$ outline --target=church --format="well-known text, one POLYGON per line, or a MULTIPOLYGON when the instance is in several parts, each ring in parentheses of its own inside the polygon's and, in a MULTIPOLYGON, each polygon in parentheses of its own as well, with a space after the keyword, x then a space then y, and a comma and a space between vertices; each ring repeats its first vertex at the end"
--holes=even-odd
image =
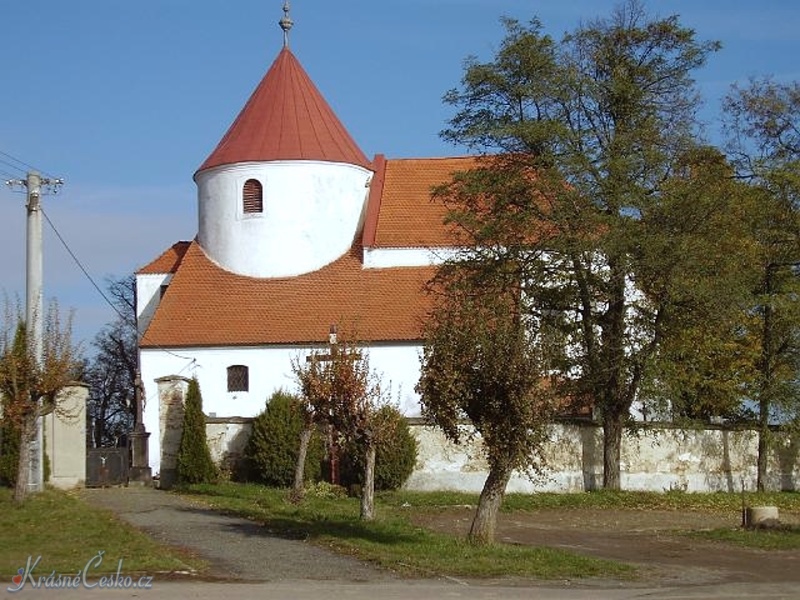
MULTIPOLYGON (((411 421, 419 446, 417 464, 406 486, 410 489, 480 491, 488 470, 479 446, 456 447, 445 440, 441 432, 419 420, 420 398, 414 390, 420 374, 423 323, 431 301, 424 288, 441 262, 456 252, 456 237, 444 223, 446 208, 431 199, 432 188, 475 166, 476 157, 394 159, 379 155, 366 157, 288 47, 288 34, 292 24, 286 3, 280 24, 284 31, 284 46, 226 133, 193 176, 197 187, 198 227, 194 240, 176 242, 135 274, 140 364, 149 467, 162 485, 174 475, 183 415, 183 397, 189 377, 197 377, 202 394, 209 444, 217 460, 234 457, 245 441, 250 419, 263 410, 269 397, 278 389, 297 391, 292 365, 316 349, 326 348, 332 333, 364 343, 371 369, 381 377, 384 389, 411 421)), ((733 482, 752 480, 757 448, 756 432, 711 426, 706 429, 683 430, 667 426, 624 435, 621 460, 623 488, 645 490, 733 491, 733 482)), ((592 491, 602 479, 602 430, 593 419, 554 422, 547 450, 549 473, 536 481, 515 473, 506 491, 592 491)), ((783 486, 778 479, 797 470, 796 458, 787 469, 772 456, 773 487, 783 486)))
POLYGON ((475 163, 471 157, 406 159, 365 156, 289 48, 287 36, 292 25, 287 6, 282 21, 284 45, 230 128, 193 176, 197 186, 198 228, 195 240, 177 242, 136 273, 140 365, 145 398, 144 423, 149 435, 149 461, 155 475, 159 472, 166 423, 156 383, 169 376, 197 377, 203 397, 204 412, 211 417, 253 417, 265 408, 265 401, 278 389, 296 390, 291 362, 328 343, 331 330, 366 343, 370 366, 406 415, 419 415, 419 400, 414 388, 419 377, 422 323, 429 303, 423 288, 434 273, 436 264, 453 252, 453 239, 443 223, 445 208, 431 201, 431 188, 475 163))

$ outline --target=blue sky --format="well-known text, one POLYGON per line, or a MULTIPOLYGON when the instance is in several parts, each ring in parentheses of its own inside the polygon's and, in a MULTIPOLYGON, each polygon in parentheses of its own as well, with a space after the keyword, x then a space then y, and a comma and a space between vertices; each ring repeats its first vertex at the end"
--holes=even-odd
MULTIPOLYGON (((102 287, 105 278, 122 276, 146 264, 174 241, 193 238, 196 230, 195 188, 191 176, 220 139, 281 48, 281 0, 73 0, 7 0, 0 5, 2 74, 0 89, 0 150, 67 181, 60 194, 43 198, 46 212, 78 258, 102 287)), ((438 135, 452 111, 440 102, 444 92, 458 83, 466 55, 489 59, 502 38, 501 14, 527 21, 537 15, 556 39, 582 21, 609 14, 616 0, 347 0, 293 0, 291 48, 362 149, 370 157, 379 152, 391 157, 456 155, 463 152, 442 142, 438 135)), ((645 4, 652 15, 679 14, 684 25, 694 28, 700 40, 721 40, 723 47, 696 76, 706 105, 703 115, 710 121, 717 117, 719 100, 732 83, 767 74, 783 81, 800 79, 800 3, 793 0, 651 0, 645 4)), ((113 314, 45 224, 45 296, 74 311, 74 334, 86 344, 113 314)), ((25 196, 2 185, 0 201, 0 294, 24 298, 25 196)), ((0 179, 23 176, 26 168, 0 154, 0 179)))

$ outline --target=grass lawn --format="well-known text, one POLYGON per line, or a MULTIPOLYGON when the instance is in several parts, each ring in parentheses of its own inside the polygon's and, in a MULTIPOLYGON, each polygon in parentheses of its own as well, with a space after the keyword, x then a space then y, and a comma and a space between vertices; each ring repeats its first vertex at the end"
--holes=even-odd
POLYGON ((94 561, 87 576, 91 579, 93 574, 116 573, 122 559, 121 574, 145 573, 149 574, 200 569, 206 566, 203 562, 157 543, 145 534, 118 520, 110 513, 89 506, 69 493, 53 490, 33 495, 21 506, 14 504, 11 489, 0 488, 0 572, 9 584, 11 575, 16 575, 18 569, 25 567, 29 556, 34 560, 41 555, 41 560, 35 571, 35 575, 48 576, 53 570, 57 574, 74 575, 83 569, 90 560, 97 559, 98 552, 103 552, 102 561, 94 561))
MULTIPOLYGON (((501 511, 508 513, 516 511, 529 511, 551 509, 564 509, 611 508, 623 510, 674 510, 711 512, 739 512, 742 507, 742 496, 738 493, 725 493, 649 492, 600 490, 595 492, 573 493, 560 493, 544 492, 532 494, 509 493, 505 496, 501 511)), ((402 491, 380 494, 380 500, 385 506, 397 507, 408 504, 425 509, 434 510, 438 508, 458 506, 477 506, 478 495, 460 492, 418 492, 402 491)), ((800 512, 800 492, 778 492, 754 493, 744 495, 747 506, 771 505, 790 512, 800 512)))
POLYGON ((691 536, 703 539, 728 543, 765 550, 800 550, 800 526, 778 530, 764 529, 743 529, 739 528, 717 529, 709 531, 693 532, 691 536))
MULTIPOLYGON (((412 525, 403 506, 409 496, 403 493, 379 494, 377 501, 377 520, 367 523, 359 520, 359 500, 352 498, 330 498, 308 497, 299 506, 287 502, 287 492, 260 486, 227 483, 213 486, 192 486, 182 492, 200 498, 215 508, 259 522, 275 534, 302 539, 375 563, 392 571, 411 576, 495 577, 512 576, 544 579, 601 577, 628 578, 636 575, 632 568, 617 562, 591 558, 556 549, 500 544, 484 547, 471 546, 461 537, 435 533, 412 525)), ((427 500, 434 506, 444 498, 435 494, 419 494, 415 498, 427 500)))
MULTIPOLYGON (((603 491, 567 494, 549 493, 527 494, 509 494, 504 502, 503 510, 533 510, 549 508, 613 508, 627 510, 673 510, 711 512, 739 512, 742 507, 742 496, 738 493, 690 493, 677 491, 665 492, 603 491)), ((748 506, 772 505, 788 511, 800 512, 800 492, 769 492, 767 493, 746 493, 744 500, 748 506)))

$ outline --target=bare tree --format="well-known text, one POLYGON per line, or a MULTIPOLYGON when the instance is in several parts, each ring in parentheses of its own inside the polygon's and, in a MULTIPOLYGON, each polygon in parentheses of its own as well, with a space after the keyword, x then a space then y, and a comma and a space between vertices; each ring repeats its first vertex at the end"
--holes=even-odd
POLYGON ((92 344, 96 352, 87 365, 84 378, 90 389, 87 411, 87 442, 90 447, 104 447, 117 445, 119 438, 133 430, 135 413, 135 385, 137 369, 137 335, 134 298, 135 288, 135 277, 129 277, 108 281, 107 290, 118 316, 105 326, 95 337, 92 344))
POLYGON ((324 384, 324 376, 318 354, 312 353, 304 364, 300 358, 293 360, 292 367, 301 389, 300 404, 303 425, 300 434, 299 447, 291 496, 294 503, 302 500, 304 496, 305 478, 305 466, 308 448, 315 427, 328 424, 328 415, 330 411, 330 398, 329 393, 324 384))
MULTIPOLYGON (((24 320, 19 309, 13 311, 7 303, 3 326, 0 336, 0 393, 4 397, 3 418, 13 422, 20 432, 19 465, 14 494, 14 501, 21 504, 28 494, 30 464, 32 460, 31 447, 36 435, 38 418, 53 411, 63 411, 56 401, 58 395, 74 378, 79 367, 78 352, 71 342, 71 318, 62 323, 57 304, 51 303, 43 320, 42 351, 41 362, 35 355, 32 342, 29 338, 24 320)), ((62 414, 63 419, 74 415, 62 414)))
POLYGON ((298 488, 298 474, 301 483, 305 457, 305 450, 302 445, 307 446, 313 424, 329 425, 337 435, 347 440, 351 440, 365 448, 366 455, 360 514, 362 520, 372 520, 374 516, 374 480, 376 449, 382 438, 378 420, 378 409, 384 401, 379 379, 370 369, 367 354, 345 340, 331 345, 329 355, 314 351, 305 362, 295 360, 293 368, 301 388, 302 398, 306 407, 306 427, 303 431, 293 494, 298 499, 302 493, 298 488))

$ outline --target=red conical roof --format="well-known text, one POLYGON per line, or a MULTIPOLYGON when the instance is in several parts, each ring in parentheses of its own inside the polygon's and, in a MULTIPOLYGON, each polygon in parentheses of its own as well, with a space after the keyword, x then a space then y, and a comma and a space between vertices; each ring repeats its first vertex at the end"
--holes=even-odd
POLYGON ((329 106, 300 64, 288 48, 284 47, 238 116, 216 148, 197 171, 222 165, 250 161, 299 160, 317 160, 352 164, 370 168, 370 163, 329 106))

